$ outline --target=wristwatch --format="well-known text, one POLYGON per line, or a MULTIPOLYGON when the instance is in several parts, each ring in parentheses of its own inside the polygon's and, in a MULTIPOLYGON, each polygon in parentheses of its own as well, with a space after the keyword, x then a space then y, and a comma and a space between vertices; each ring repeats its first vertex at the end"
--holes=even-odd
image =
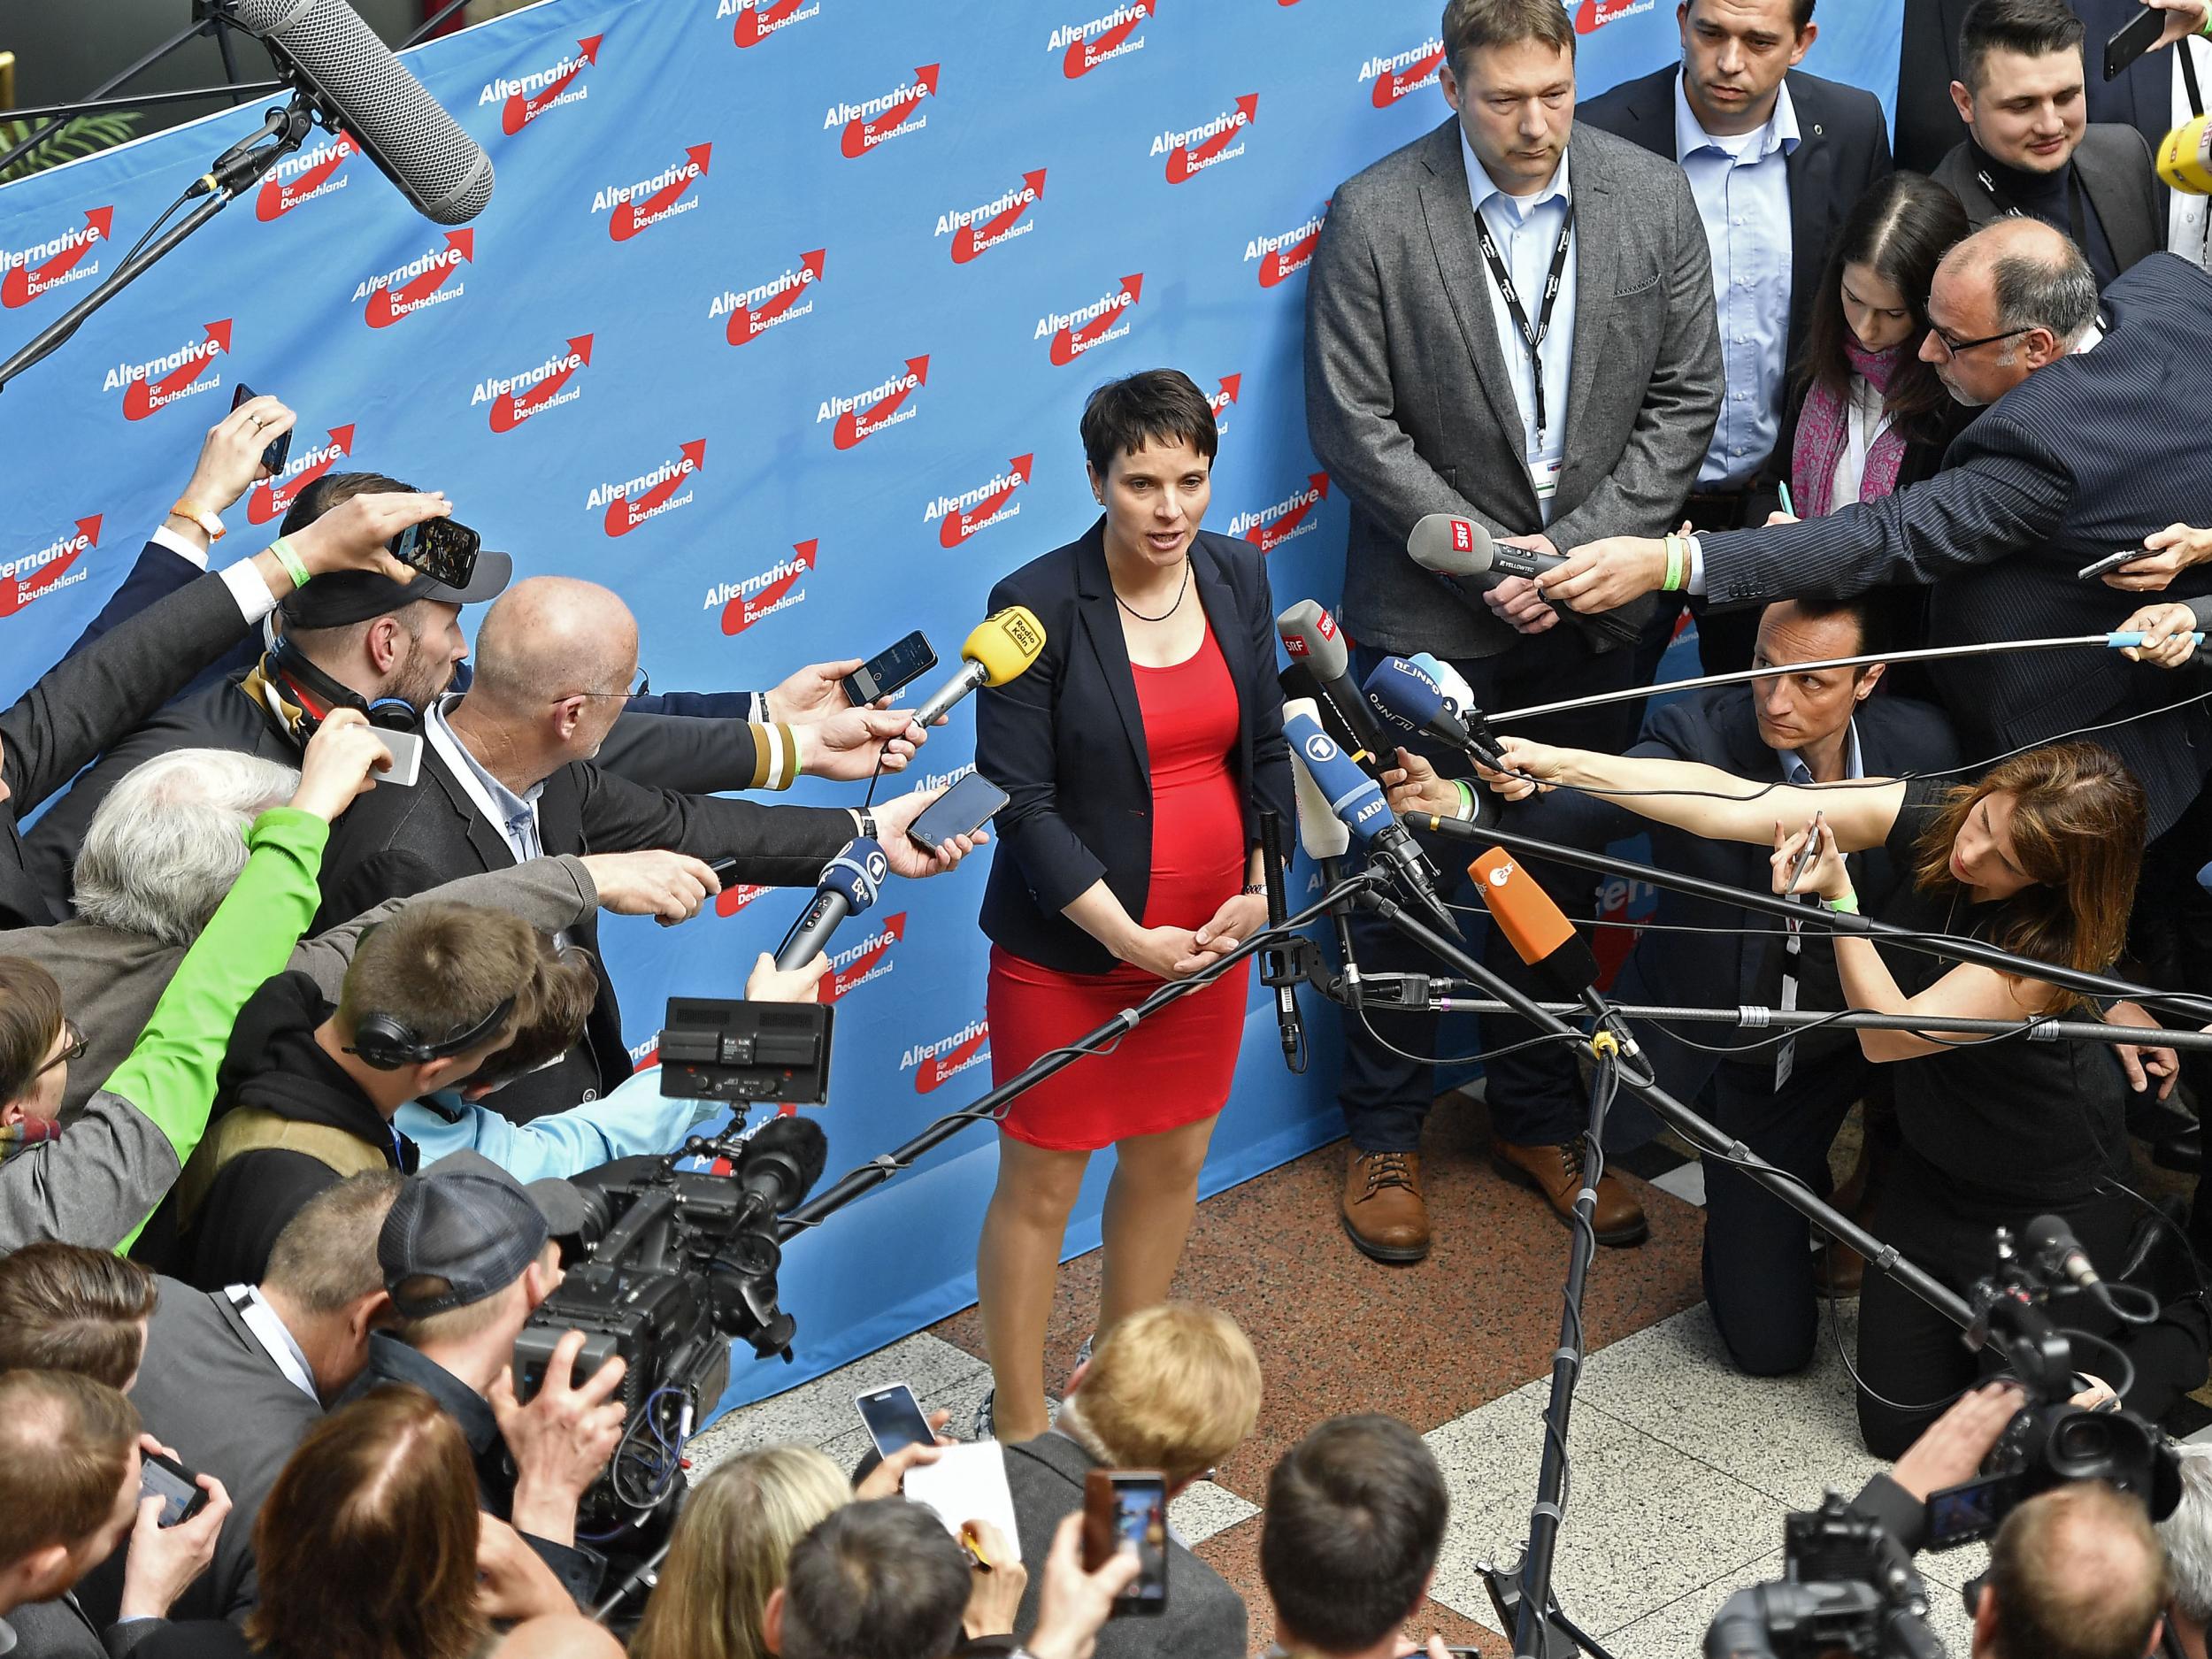
POLYGON ((858 832, 861 836, 879 842, 881 838, 877 822, 870 808, 863 807, 855 810, 858 824, 858 832))

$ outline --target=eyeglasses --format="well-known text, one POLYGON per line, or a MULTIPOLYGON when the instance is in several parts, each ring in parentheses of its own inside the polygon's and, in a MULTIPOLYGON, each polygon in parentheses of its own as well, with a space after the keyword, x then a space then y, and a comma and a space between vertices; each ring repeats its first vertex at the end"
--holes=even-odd
POLYGON ((2032 332, 2035 325, 2013 329, 1968 341, 1955 341, 1942 329, 1931 325, 1929 332, 1943 348, 1946 357, 1955 357, 1966 351, 2032 332))
POLYGON ((76 1061, 83 1056, 88 1046, 87 1038, 73 1020, 65 1018, 62 1027, 69 1041, 62 1052, 47 1061, 32 1074, 34 1079, 59 1066, 76 1061))
POLYGON ((627 689, 618 691, 584 691, 568 695, 590 698, 602 697, 621 697, 628 700, 649 695, 649 675, 641 664, 635 672, 627 689))

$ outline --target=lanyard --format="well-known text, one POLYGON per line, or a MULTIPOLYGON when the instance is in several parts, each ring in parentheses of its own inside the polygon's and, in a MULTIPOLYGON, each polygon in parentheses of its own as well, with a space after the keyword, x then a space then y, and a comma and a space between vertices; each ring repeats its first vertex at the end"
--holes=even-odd
POLYGON ((2194 63, 2194 55, 2189 40, 2185 38, 2177 44, 2178 61, 2184 81, 2185 93, 2193 118, 2201 118, 2206 111, 2194 63))
MULTIPOLYGON (((2068 208, 2071 241, 2087 257, 2088 241, 2078 170, 2070 159, 2067 170, 2068 208)), ((1977 173, 1976 178, 1994 205, 2007 217, 2027 217, 1998 187, 1990 171, 1985 167, 1977 173)))
POLYGON ((1544 373, 1540 350, 1548 334, 1571 248, 1574 224, 1573 203, 1570 201, 1555 250, 1537 319, 1532 326, 1522 304, 1518 292, 1482 214, 1476 214, 1479 245, 1494 281, 1506 304, 1512 321, 1529 354, 1534 387, 1533 425, 1540 449, 1548 427, 1544 373))

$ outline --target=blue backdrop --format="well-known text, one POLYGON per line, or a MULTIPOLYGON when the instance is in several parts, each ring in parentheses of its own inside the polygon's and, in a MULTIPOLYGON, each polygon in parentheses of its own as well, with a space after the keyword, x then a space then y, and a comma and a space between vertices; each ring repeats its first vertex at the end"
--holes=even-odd
MULTIPOLYGON (((664 689, 766 686, 807 660, 870 653, 919 626, 949 660, 999 575, 1079 532, 1092 517, 1075 426, 1083 396, 1102 379, 1166 363, 1216 394, 1223 440, 1209 526, 1267 547, 1278 605, 1340 588, 1344 505, 1306 447, 1298 357, 1306 262, 1335 183, 1441 119, 1436 0, 553 0, 409 55, 411 67, 496 162, 497 193, 476 224, 448 232, 414 215, 371 165, 325 134, 0 396, 11 509, 0 559, 0 696, 28 685, 99 607, 172 499, 240 379, 301 411, 288 472, 232 514, 232 555, 317 471, 367 466, 437 489, 525 570, 603 580, 636 611, 653 683, 664 689)), ((839 1041, 828 1126, 833 1173, 888 1148, 987 1085, 979 867, 892 889, 838 941, 839 1041)), ((731 1402, 797 1383, 972 1301, 972 1246, 995 1161, 989 1135, 973 1131, 788 1251, 783 1298, 801 1320, 797 1367, 737 1364, 731 1402)), ((258 119, 257 104, 0 190, 0 355, 14 349, 96 282, 194 174, 258 119)), ((641 1050, 669 994, 733 995, 800 901, 740 893, 678 933, 611 920, 602 934, 641 1050)), ((1204 1181, 1214 1191, 1339 1134, 1327 1036, 1302 1080, 1285 1076, 1266 1006, 1255 1001, 1243 1064, 1204 1181)), ((1578 0, 1585 96, 1678 55, 1673 8, 1653 0, 1578 0)), ((1893 96, 1900 0, 1829 5, 1809 68, 1893 96)), ((945 780, 970 764, 972 724, 964 712, 934 735, 910 776, 945 780)), ((1096 1243, 1097 1180, 1070 1231, 1071 1251, 1096 1243)))

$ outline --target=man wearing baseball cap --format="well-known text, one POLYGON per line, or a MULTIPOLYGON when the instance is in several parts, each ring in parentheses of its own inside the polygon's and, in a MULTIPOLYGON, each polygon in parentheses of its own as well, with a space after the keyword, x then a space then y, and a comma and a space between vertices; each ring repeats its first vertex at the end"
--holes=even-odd
POLYGON ((615 1394, 626 1367, 618 1356, 575 1387, 571 1371, 583 1333, 565 1334, 539 1391, 526 1406, 518 1402, 510 1367, 515 1341, 531 1316, 561 1282, 557 1240, 582 1231, 585 1202, 574 1188, 554 1179, 521 1186, 488 1160, 463 1151, 403 1187, 379 1234, 379 1257, 399 1325, 371 1336, 367 1369, 348 1393, 351 1399, 383 1384, 406 1384, 428 1393, 461 1427, 475 1463, 480 1508, 516 1528, 580 1602, 588 1602, 603 1572, 604 1560, 575 1542, 577 1503, 615 1451, 625 1410, 615 1394))

